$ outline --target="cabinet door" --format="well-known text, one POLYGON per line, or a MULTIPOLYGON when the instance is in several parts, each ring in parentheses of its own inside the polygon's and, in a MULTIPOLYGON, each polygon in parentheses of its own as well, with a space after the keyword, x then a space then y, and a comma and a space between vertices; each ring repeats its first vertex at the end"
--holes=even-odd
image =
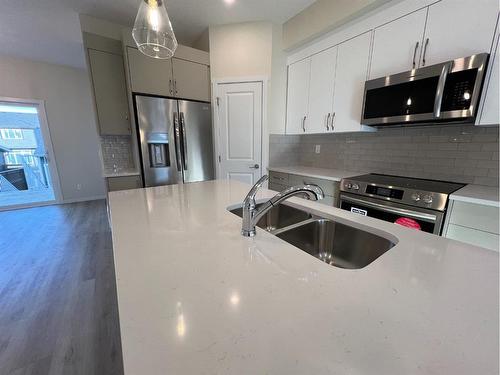
POLYGON ((190 61, 172 58, 175 96, 184 99, 189 99, 210 102, 210 91, 209 70, 208 66, 190 61))
POLYGON ((310 67, 310 58, 308 58, 289 65, 288 70, 288 82, 287 105, 287 113, 286 134, 303 134, 304 132, 303 126, 307 128, 307 113, 309 97, 310 67))
POLYGON ((311 57, 310 85, 309 90, 309 99, 307 125, 307 133, 325 133, 329 131, 329 126, 333 105, 333 95, 335 74, 337 55, 337 47, 334 47, 317 54, 311 57))
POLYGON ((94 94, 97 110, 98 121, 101 135, 127 135, 131 133, 128 109, 128 105, 124 67, 122 56, 116 54, 90 49, 88 51, 94 94))
POLYGON ((418 65, 422 43, 427 13, 427 7, 381 26, 375 29, 374 34, 373 49, 370 73, 370 79, 377 78, 413 69, 413 62, 415 62, 415 67, 418 65))
POLYGON ((499 93, 499 84, 500 76, 499 72, 500 68, 500 53, 499 36, 497 31, 496 39, 496 43, 492 52, 491 59, 493 59, 490 63, 490 74, 489 78, 485 84, 485 88, 482 94, 485 96, 482 110, 479 122, 479 125, 496 125, 500 123, 500 109, 499 104, 500 100, 499 93))
POLYGON ((172 66, 171 59, 157 59, 146 56, 136 49, 135 48, 127 47, 127 52, 130 75, 130 84, 133 92, 166 96, 173 96, 172 66))
POLYGON ((338 46, 338 53, 334 93, 334 108, 332 125, 335 132, 348 132, 361 131, 362 128, 360 123, 361 117, 364 86, 367 76, 370 48, 370 43, 372 32, 368 32, 345 42, 338 46))
POLYGON ((421 65, 431 65, 453 59, 490 51, 499 9, 497 0, 444 0, 430 6, 425 34, 424 47, 425 54, 422 54, 421 65))

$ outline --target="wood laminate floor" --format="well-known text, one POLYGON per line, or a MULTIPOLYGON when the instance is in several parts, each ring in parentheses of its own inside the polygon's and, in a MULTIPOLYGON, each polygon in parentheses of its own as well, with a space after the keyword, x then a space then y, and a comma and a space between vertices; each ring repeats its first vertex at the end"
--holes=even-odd
POLYGON ((104 200, 80 203, 0 212, 0 375, 122 375, 123 369, 119 330, 111 236, 104 200))

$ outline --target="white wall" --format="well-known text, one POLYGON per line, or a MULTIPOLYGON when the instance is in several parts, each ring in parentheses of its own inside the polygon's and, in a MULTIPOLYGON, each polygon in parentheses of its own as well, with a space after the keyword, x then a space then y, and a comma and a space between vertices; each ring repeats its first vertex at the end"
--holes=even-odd
POLYGON ((400 0, 318 0, 283 24, 283 45, 286 50, 294 48, 352 20, 390 1, 395 2, 400 0))
POLYGON ((212 79, 218 79, 230 77, 271 76, 272 32, 272 24, 268 22, 247 22, 245 23, 233 24, 218 26, 210 26, 209 33, 211 74, 212 79))
POLYGON ((91 98, 90 85, 87 71, 64 66, 0 56, 0 96, 27 99, 44 100, 48 121, 60 182, 63 200, 68 201, 99 197, 103 197, 105 193, 104 180, 102 176, 99 152, 99 141, 94 116, 94 110, 91 98), (81 190, 77 190, 77 184, 81 184, 81 190))

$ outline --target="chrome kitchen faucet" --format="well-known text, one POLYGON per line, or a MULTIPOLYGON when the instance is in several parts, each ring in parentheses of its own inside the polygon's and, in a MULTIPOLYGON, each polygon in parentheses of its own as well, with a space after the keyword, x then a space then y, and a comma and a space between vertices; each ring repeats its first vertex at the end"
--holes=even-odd
POLYGON ((324 195, 322 189, 316 185, 303 185, 291 187, 277 194, 266 202, 258 210, 256 207, 255 197, 259 189, 268 178, 268 176, 264 175, 256 182, 247 195, 243 202, 242 225, 242 229, 241 234, 246 237, 250 237, 255 236, 256 232, 255 225, 268 211, 281 202, 293 196, 304 194, 310 199, 315 200, 323 199, 324 195))

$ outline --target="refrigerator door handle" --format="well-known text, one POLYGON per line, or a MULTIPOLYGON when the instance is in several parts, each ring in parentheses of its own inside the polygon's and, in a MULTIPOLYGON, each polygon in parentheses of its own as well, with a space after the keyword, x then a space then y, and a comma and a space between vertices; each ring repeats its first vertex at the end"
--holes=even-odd
POLYGON ((181 153, 180 155, 181 147, 181 143, 180 141, 181 137, 179 123, 178 115, 175 111, 173 114, 174 131, 175 147, 176 163, 177 169, 179 172, 182 170, 181 161, 181 153))
POLYGON ((184 113, 180 111, 180 119, 182 135, 183 143, 182 147, 183 161, 183 166, 184 170, 188 170, 187 165, 188 164, 187 159, 187 138, 186 133, 185 122, 184 113))

